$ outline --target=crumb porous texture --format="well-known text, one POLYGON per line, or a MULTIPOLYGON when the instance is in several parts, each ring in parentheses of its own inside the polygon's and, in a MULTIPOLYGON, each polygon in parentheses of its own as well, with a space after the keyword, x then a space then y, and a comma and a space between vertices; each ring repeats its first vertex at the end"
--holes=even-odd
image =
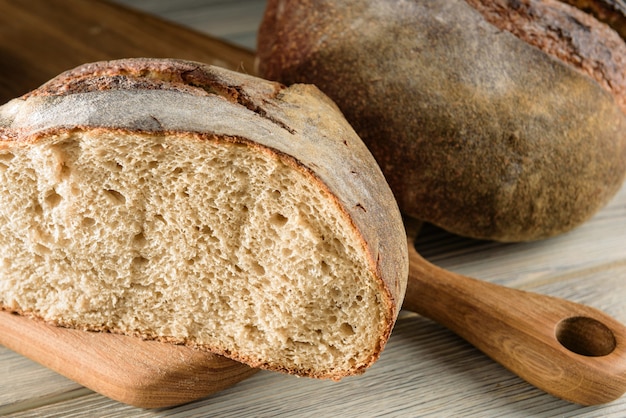
MULTIPOLYGON (((377 159, 404 213, 467 237, 505 241, 525 241, 545 238, 569 231, 585 222, 612 198, 623 182, 626 171, 626 117, 617 104, 624 104, 624 72, 610 70, 624 61, 624 44, 617 34, 600 24, 587 27, 588 19, 575 20, 580 12, 564 4, 559 7, 560 20, 537 20, 537 25, 567 23, 579 30, 525 26, 526 34, 550 37, 569 32, 579 37, 589 31, 592 44, 571 38, 573 50, 563 50, 558 43, 544 43, 563 54, 559 57, 538 48, 545 39, 532 44, 493 24, 465 0, 395 2, 387 0, 307 1, 293 2, 270 0, 259 32, 257 67, 263 77, 289 84, 299 82, 315 84, 334 100, 377 159), (575 52, 577 44, 594 53, 592 59, 575 52), (608 45, 622 45, 619 49, 600 48, 605 40, 608 45)), ((504 28, 508 17, 539 18, 533 14, 523 15, 527 5, 540 3, 532 0, 485 2, 471 0, 473 5, 497 10, 492 17, 504 28), (514 7, 517 14, 499 14, 499 8, 514 7)))
POLYGON ((336 379, 361 372, 378 358, 388 338, 404 294, 408 269, 405 234, 397 206, 373 158, 332 104, 310 85, 289 88, 195 63, 157 60, 128 60, 82 67, 62 76, 24 98, 17 99, 0 108, 3 141, 0 147, 0 306, 65 326, 116 332, 195 346, 259 367, 315 377, 336 379), (81 79, 69 92, 61 92, 68 81, 81 79))

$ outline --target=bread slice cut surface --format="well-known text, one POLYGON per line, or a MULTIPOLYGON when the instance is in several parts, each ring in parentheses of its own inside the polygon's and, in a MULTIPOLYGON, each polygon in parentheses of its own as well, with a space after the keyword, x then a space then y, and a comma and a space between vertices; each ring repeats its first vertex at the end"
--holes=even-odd
MULTIPOLYGON (((315 145, 251 111, 217 96, 196 96, 178 90, 96 90, 64 96, 33 97, 4 105, 5 139, 0 145, 0 304, 3 308, 72 328, 116 332, 200 347, 262 368, 331 379, 361 372, 378 357, 390 333, 404 289, 406 269, 405 240, 398 211, 381 211, 391 193, 373 207, 369 189, 361 191, 363 199, 350 206, 315 170, 316 164, 307 165, 280 144, 301 141, 307 150, 315 145), (369 211, 397 230, 392 261, 398 280, 391 288, 383 278, 389 244, 382 233, 363 232, 358 228, 369 211), (276 147, 249 138, 262 135, 276 147), (252 122, 257 132, 243 136, 252 122), (162 104, 179 104, 163 113, 162 104)), ((336 170, 338 177, 357 169, 358 160, 336 170)), ((306 130, 296 122, 294 131, 306 130)))

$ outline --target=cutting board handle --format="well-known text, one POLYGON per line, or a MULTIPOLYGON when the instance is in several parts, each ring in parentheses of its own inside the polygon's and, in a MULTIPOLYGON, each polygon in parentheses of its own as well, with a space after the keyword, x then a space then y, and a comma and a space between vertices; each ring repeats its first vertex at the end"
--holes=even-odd
POLYGON ((435 266, 421 257, 414 246, 416 232, 412 233, 410 224, 408 230, 410 261, 410 277, 403 308, 430 318, 451 330, 499 363, 528 382, 557 397, 582 405, 596 405, 613 401, 626 392, 626 327, 601 311, 581 304, 553 297, 505 287, 459 275, 435 266))

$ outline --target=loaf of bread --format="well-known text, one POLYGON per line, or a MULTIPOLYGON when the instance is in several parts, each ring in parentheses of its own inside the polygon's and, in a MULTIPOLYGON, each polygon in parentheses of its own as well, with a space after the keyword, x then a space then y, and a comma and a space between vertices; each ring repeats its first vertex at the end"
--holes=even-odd
POLYGON ((626 169, 626 45, 623 39, 605 24, 574 7, 554 0, 462 0, 397 2, 392 0, 298 1, 270 0, 259 32, 257 65, 261 76, 288 84, 299 82, 315 84, 335 102, 378 160, 403 212, 456 233, 475 238, 508 241, 535 240, 566 232, 586 221, 612 198, 623 182, 626 169))
POLYGON ((61 75, 27 95, 0 107, 0 307, 65 327, 120 333, 192 346, 211 351, 257 367, 314 377, 335 379, 362 372, 377 359, 388 338, 403 299, 408 272, 406 237, 398 206, 375 160, 332 102, 311 85, 296 85, 289 87, 198 63, 172 60, 132 59, 84 65, 61 75))

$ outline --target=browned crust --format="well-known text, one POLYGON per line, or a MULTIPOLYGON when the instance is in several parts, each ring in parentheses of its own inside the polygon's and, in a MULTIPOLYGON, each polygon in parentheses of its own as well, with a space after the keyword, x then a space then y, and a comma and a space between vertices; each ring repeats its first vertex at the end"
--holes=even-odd
POLYGON ((582 11, 556 0, 507 0, 503 1, 483 0, 466 0, 468 4, 481 13, 486 20, 498 28, 512 33, 519 38, 581 71, 595 80, 606 90, 611 93, 624 113, 626 112, 626 44, 614 30, 582 11))

